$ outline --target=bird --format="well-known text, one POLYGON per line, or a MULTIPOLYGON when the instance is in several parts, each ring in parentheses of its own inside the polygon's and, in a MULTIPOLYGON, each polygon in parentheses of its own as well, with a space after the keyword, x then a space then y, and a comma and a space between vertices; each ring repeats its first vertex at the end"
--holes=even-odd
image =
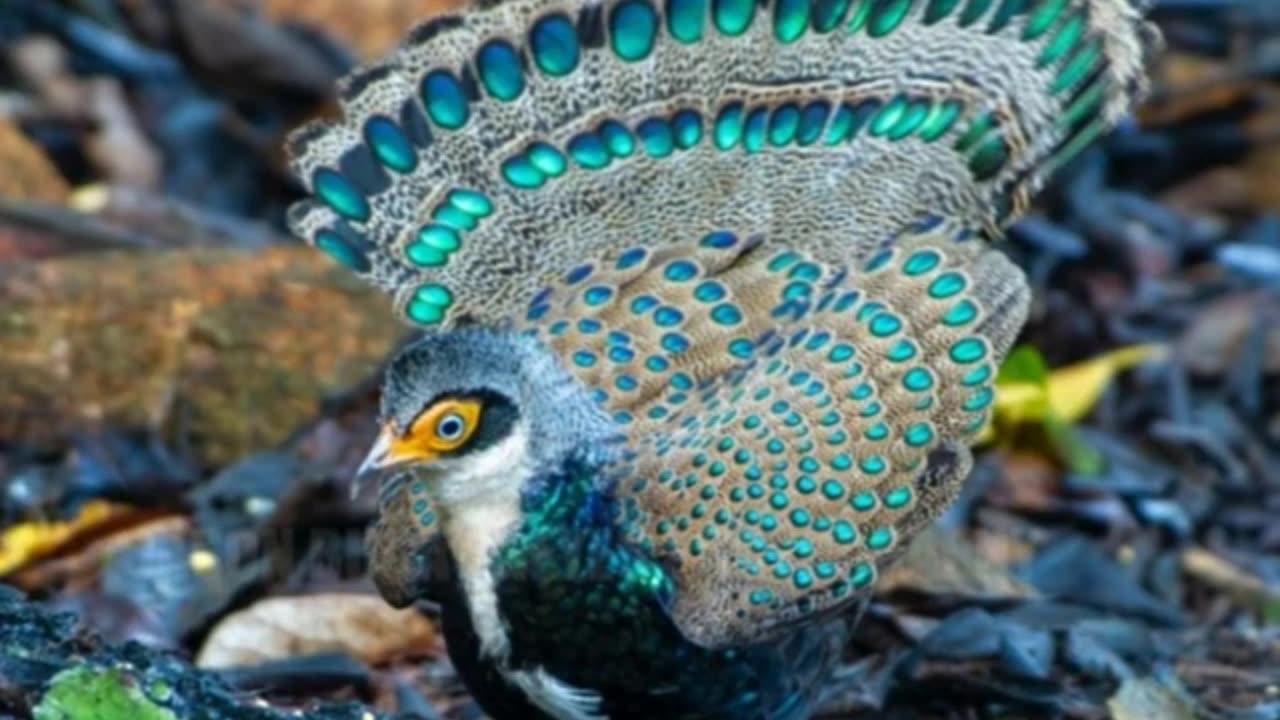
POLYGON ((810 717, 829 695, 834 670, 877 579, 957 496, 974 463, 970 445, 991 416, 997 370, 1026 320, 1031 294, 1024 273, 994 245, 1049 178, 1125 117, 1148 88, 1144 68, 1159 41, 1140 0, 475 0, 413 28, 396 50, 339 82, 341 115, 302 126, 289 140, 290 167, 308 191, 287 213, 290 230, 390 295, 390 309, 422 332, 390 359, 383 380, 378 434, 357 476, 382 480, 378 516, 368 539, 373 579, 388 602, 401 607, 428 596, 439 603, 450 659, 484 711, 497 718, 709 718, 786 720, 810 717))

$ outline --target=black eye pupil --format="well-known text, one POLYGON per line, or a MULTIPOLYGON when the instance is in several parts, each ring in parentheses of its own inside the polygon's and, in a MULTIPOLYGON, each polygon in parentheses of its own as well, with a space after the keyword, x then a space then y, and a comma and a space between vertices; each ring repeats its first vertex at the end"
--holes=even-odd
POLYGON ((442 437, 449 439, 454 438, 462 432, 462 422, 456 418, 451 417, 444 420, 439 427, 439 432, 442 437))

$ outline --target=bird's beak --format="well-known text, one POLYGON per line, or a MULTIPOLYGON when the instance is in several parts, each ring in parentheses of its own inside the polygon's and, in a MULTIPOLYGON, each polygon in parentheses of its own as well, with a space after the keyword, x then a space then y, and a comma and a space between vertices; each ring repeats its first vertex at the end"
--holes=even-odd
POLYGON ((389 423, 382 429, 373 445, 355 473, 351 489, 351 498, 356 498, 369 480, 379 476, 386 471, 414 459, 413 454, 404 452, 397 434, 389 423))

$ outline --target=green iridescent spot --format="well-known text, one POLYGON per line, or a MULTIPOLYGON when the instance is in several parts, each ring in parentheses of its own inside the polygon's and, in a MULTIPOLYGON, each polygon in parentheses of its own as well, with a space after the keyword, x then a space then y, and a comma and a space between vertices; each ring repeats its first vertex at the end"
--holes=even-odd
POLYGON ((436 207, 431 216, 438 222, 456 229, 466 231, 475 229, 478 224, 478 218, 451 205, 446 204, 436 207))
POLYGON ((519 55, 513 46, 504 40, 494 39, 483 45, 477 56, 477 68, 481 82, 489 94, 498 100, 511 101, 518 97, 524 89, 524 82, 519 55))
POLYGON ((941 261, 941 255, 934 250, 921 250, 911 255, 903 265, 903 271, 910 276, 918 276, 926 273, 938 266, 941 261))
POLYGON ((437 324, 443 319, 447 310, 453 303, 453 297, 450 291, 441 284, 430 283, 420 286, 406 308, 408 315, 417 322, 425 324, 437 324))
POLYGON ((493 205, 487 196, 479 192, 462 189, 458 189, 450 192, 448 196, 448 201, 452 206, 477 218, 488 217, 493 211, 493 205))
POLYGON ((683 110, 676 113, 672 118, 671 125, 676 146, 681 149, 688 149, 698 144, 701 140, 703 132, 701 113, 691 110, 683 110))
POLYGON ((927 25, 932 25, 946 18, 963 0, 930 0, 929 4, 924 15, 923 22, 927 25))
POLYGON ((933 386, 933 377, 925 368, 917 367, 908 371, 903 377, 902 384, 908 390, 914 392, 919 392, 927 390, 933 386))
POLYGON ((372 268, 364 252, 337 233, 329 230, 320 230, 315 237, 315 245, 346 267, 357 272, 367 272, 372 268))
POLYGON ((1060 60, 1077 47, 1087 28, 1087 22, 1082 12, 1077 12, 1070 17, 1059 29, 1045 46, 1038 60, 1038 67, 1044 68, 1060 60))
POLYGON ((714 142, 716 147, 721 150, 728 150, 738 143, 743 133, 743 105, 739 103, 731 103, 723 108, 717 118, 714 130, 714 142))
POLYGON ((891 491, 884 498, 884 504, 891 509, 899 509, 908 504, 911 500, 912 494, 910 488, 904 486, 891 491))
POLYGON ((969 399, 964 403, 963 407, 966 411, 973 412, 979 411, 985 409, 992 401, 995 395, 991 387, 985 387, 978 391, 969 399))
POLYGON ((599 126, 598 133, 610 154, 617 158, 625 158, 633 154, 636 146, 635 140, 628 129, 620 123, 608 119, 599 126))
POLYGON ((427 74, 422 83, 423 101, 428 114, 436 125, 446 129, 455 130, 462 127, 469 117, 469 108, 460 82, 450 72, 443 70, 433 70, 427 74))
POLYGON ((799 589, 807 589, 813 584, 813 578, 810 572, 805 569, 799 569, 794 572, 793 581, 794 585, 799 589))
POLYGON ((911 426, 904 434, 904 439, 907 444, 913 447, 921 447, 929 443, 934 437, 933 431, 929 424, 921 422, 911 426))
POLYGON ((845 141, 854 128, 854 121, 856 117, 855 111, 849 105, 841 105, 836 111, 827 130, 827 137, 824 144, 835 145, 845 141))
POLYGON ((1002 0, 1002 4, 996 12, 987 28, 987 34, 994 34, 1006 27, 1013 18, 1026 12, 1035 0, 1002 0))
POLYGON ((976 338, 966 338, 953 344, 949 352, 951 359, 958 363, 967 364, 975 362, 982 359, 986 354, 986 346, 982 341, 976 338))
POLYGON ((841 22, 850 5, 851 0, 814 0, 812 12, 812 23, 814 30, 820 33, 825 33, 834 30, 841 22))
POLYGON ((836 542, 843 545, 851 544, 857 540, 857 533, 852 524, 844 520, 838 520, 835 524, 832 534, 836 542))
POLYGON ((744 133, 743 146, 748 155, 760 152, 764 146, 768 129, 769 111, 764 108, 751 111, 747 118, 744 133))
POLYGON ((935 142, 948 132, 959 118, 964 107, 960 101, 949 100, 939 104, 935 104, 930 114, 923 122, 920 129, 920 137, 928 143, 935 142))
POLYGON ((874 442, 882 441, 888 437, 890 433, 889 427, 884 422, 878 422, 865 431, 864 436, 867 440, 874 442))
POLYGON ((315 193, 334 211, 345 218, 359 222, 367 221, 371 213, 370 206, 361 192, 345 177, 333 170, 326 168, 321 168, 314 173, 312 183, 315 193))
POLYGON ((601 169, 611 164, 612 158, 601 139, 593 133, 583 133, 572 139, 568 146, 569 155, 582 167, 586 169, 601 169))
POLYGON ((1077 52, 1066 64, 1055 79, 1050 88, 1051 93, 1058 94, 1074 87, 1092 72, 1102 58, 1102 40, 1094 40, 1077 52))
POLYGON ((790 519, 792 524, 797 527, 807 527, 811 520, 810 514, 802 508, 797 508, 790 513, 790 519))
POLYGON ((648 56, 653 48, 657 31, 657 13, 651 5, 644 0, 628 0, 615 7, 610 17, 610 30, 612 47, 616 55, 621 59, 628 62, 638 61, 648 56))
POLYGON ((869 19, 868 26, 868 35, 876 38, 883 37, 893 32, 905 18, 911 9, 914 0, 881 0, 878 7, 869 19))
POLYGON ((784 509, 789 505, 789 501, 785 493, 781 492, 775 492, 770 497, 770 505, 776 509, 780 510, 784 509))
POLYGON ((943 318, 943 323, 953 327, 967 324, 976 319, 978 310, 976 305, 971 301, 967 299, 963 299, 954 306, 943 318))
POLYGON ((737 36, 745 33, 752 23, 756 12, 755 0, 712 0, 712 15, 715 25, 724 34, 730 36, 737 36))
POLYGON ((421 229, 417 236, 417 241, 405 250, 411 261, 420 266, 433 267, 443 265, 447 260, 448 255, 457 249, 461 243, 457 232, 450 228, 440 225, 430 225, 421 229))
POLYGON ((966 386, 973 386, 981 384, 987 381, 990 377, 992 373, 992 368, 988 365, 984 365, 972 371, 963 377, 961 383, 966 386))
POLYGON ((793 140, 799 127, 800 113, 798 107, 793 104, 786 104, 775 109, 770 118, 768 139, 771 144, 778 147, 784 146, 793 140))
POLYGON ((853 570, 850 577, 851 582, 855 588, 863 588, 868 586, 875 581, 875 571, 871 565, 867 563, 859 563, 853 570))
POLYGON ((872 11, 879 0, 860 0, 859 4, 851 16, 847 25, 846 29, 849 34, 854 34, 861 30, 867 23, 872 11))
POLYGON ((899 95, 881 109, 876 115, 872 121, 870 132, 873 137, 880 137, 886 135, 903 117, 907 110, 908 102, 907 97, 899 95))
POLYGON ((852 459, 848 454, 842 453, 835 456, 830 462, 831 467, 835 470, 840 471, 845 471, 851 468, 853 463, 852 459))
POLYGON ((670 124, 660 118, 651 118, 642 122, 636 129, 636 133, 640 138, 646 152, 650 157, 659 158, 668 156, 674 151, 675 141, 670 124))
POLYGON ((524 155, 519 155, 510 158, 503 162, 501 168, 502 175, 507 182, 520 189, 535 189, 544 185, 548 177, 524 155))
POLYGON ((989 112, 974 118, 965 131, 957 140, 954 146, 956 150, 963 153, 968 151, 996 127, 996 118, 989 112))
POLYGON ((883 472, 887 466, 883 458, 879 456, 873 455, 865 458, 861 461, 860 466, 863 472, 874 475, 883 472))
POLYGON ((961 14, 959 21, 960 27, 967 27, 975 23, 990 9, 991 5, 994 0, 969 0, 969 4, 961 14))
POLYGON ((845 490, 843 486, 835 480, 830 479, 823 482, 822 489, 823 495, 830 500, 837 500, 844 496, 845 490))
POLYGON ((1042 0, 1041 4, 1032 14, 1024 28, 1022 38, 1027 41, 1034 40, 1046 33, 1061 16, 1070 3, 1070 0, 1042 0))
POLYGON ((948 272, 936 278, 929 286, 928 291, 931 297, 938 299, 945 299, 953 296, 965 289, 967 282, 962 274, 952 272, 948 272))
POLYGON ((574 70, 578 64, 580 51, 576 31, 571 21, 565 15, 555 14, 542 18, 536 22, 530 32, 530 45, 535 63, 544 73, 557 77, 566 75, 574 70))
POLYGON ((819 562, 814 567, 814 571, 820 579, 828 579, 832 577, 836 574, 836 568, 834 564, 830 562, 819 562))
POLYGON ((970 158, 969 167, 975 178, 980 181, 985 181, 995 176, 1003 167, 1010 157, 1010 148, 1002 136, 996 135, 983 143, 970 158))
POLYGON ((406 173, 415 169, 418 162, 417 155, 411 143, 396 123, 386 117, 376 116, 369 119, 365 125, 365 139, 381 163, 397 172, 406 173))
POLYGON ((777 0, 774 9, 774 36, 781 43, 788 44, 797 40, 804 34, 809 22, 809 0, 777 0))
POLYGON ((707 12, 707 0, 667 0, 666 9, 667 26, 670 34, 681 43, 688 44, 696 42, 702 38, 704 25, 707 12))
POLYGON ((850 503, 853 508, 861 512, 866 512, 875 508, 876 504, 876 496, 869 492, 864 492, 856 495, 852 498, 850 503))
POLYGON ((811 476, 804 475, 797 478, 796 485, 796 489, 801 493, 806 495, 811 494, 817 489, 816 483, 811 476))
POLYGON ((885 527, 875 528, 868 536, 866 543, 868 548, 879 551, 889 547, 893 541, 893 532, 891 528, 885 527))
POLYGON ((796 541, 793 552, 797 558, 804 559, 810 557, 814 554, 815 550, 813 543, 806 538, 801 538, 796 541))
POLYGON ((908 105, 907 109, 898 122, 889 129, 887 136, 890 140, 897 141, 904 139, 918 130, 928 116, 933 106, 928 100, 914 100, 908 105))
POLYGON ((888 313, 881 313, 873 318, 870 323, 869 327, 872 333, 878 337, 887 337, 896 333, 902 328, 902 323, 900 319, 893 315, 888 313))
POLYGON ((749 596, 750 602, 754 605, 763 605, 769 603, 773 598, 773 592, 767 589, 759 589, 751 592, 749 596))

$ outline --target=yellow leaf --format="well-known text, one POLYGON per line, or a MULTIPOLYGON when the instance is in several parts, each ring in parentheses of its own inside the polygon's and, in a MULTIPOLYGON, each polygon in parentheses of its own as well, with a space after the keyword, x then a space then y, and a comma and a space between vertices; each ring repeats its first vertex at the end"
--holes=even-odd
POLYGON ((1168 347, 1158 344, 1145 344, 1122 348, 1075 364, 1052 370, 1044 384, 1019 381, 997 381, 993 423, 989 423, 979 435, 978 442, 985 443, 996 439, 996 426, 1014 426, 1025 423, 1043 422, 1052 417, 1071 424, 1085 417, 1094 407, 1109 384, 1120 372, 1165 354, 1168 347))
POLYGON ((40 522, 28 522, 5 529, 0 535, 0 578, 25 565, 54 553, 74 536, 100 526, 129 511, 127 507, 95 499, 85 504, 78 515, 72 521, 40 522))

